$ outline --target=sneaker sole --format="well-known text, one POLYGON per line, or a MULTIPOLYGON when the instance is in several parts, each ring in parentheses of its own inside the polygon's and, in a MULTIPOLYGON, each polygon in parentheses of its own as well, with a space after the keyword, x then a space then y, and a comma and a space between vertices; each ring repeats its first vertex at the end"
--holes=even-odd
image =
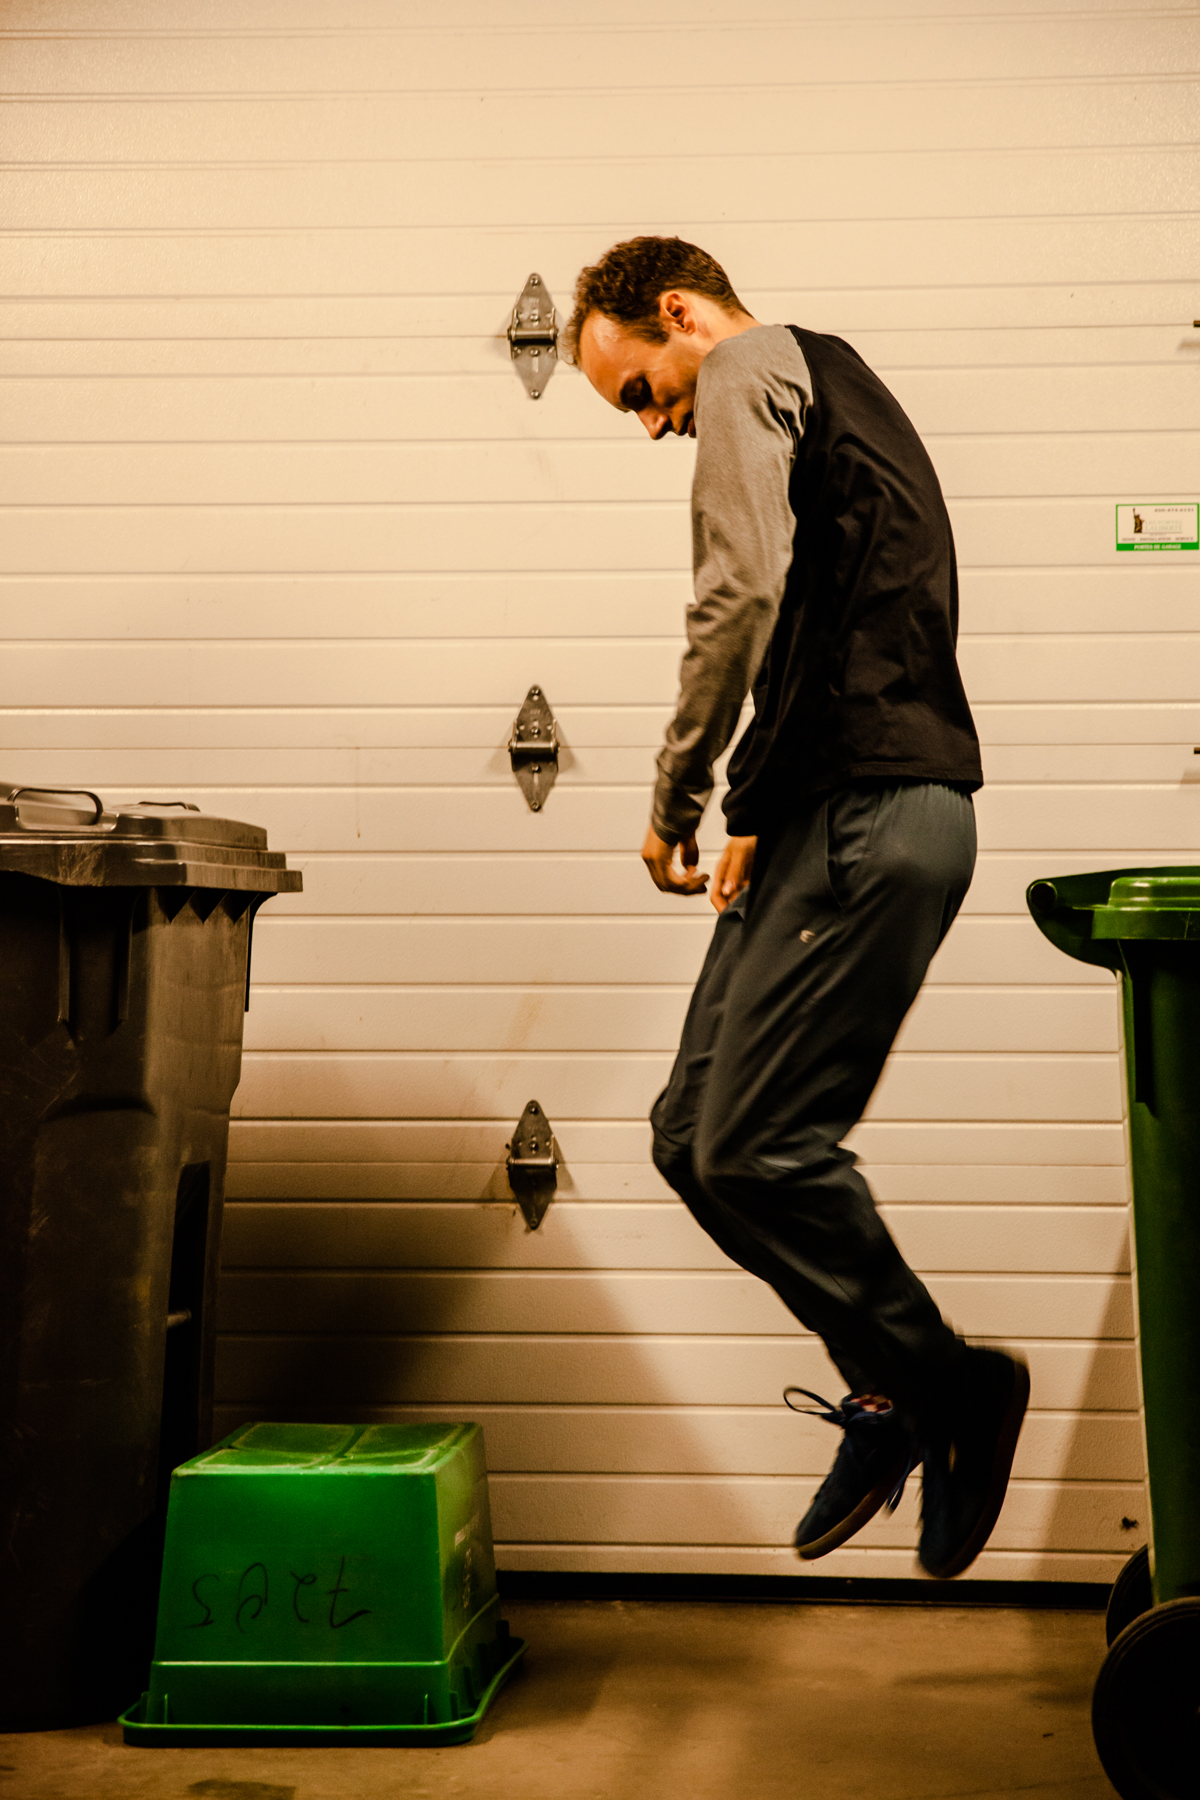
POLYGON ((974 1561, 985 1545, 995 1526, 1005 1498, 1016 1448, 1030 1396, 1030 1379, 1027 1364, 1013 1357, 1013 1386, 995 1452, 990 1483, 984 1506, 975 1527, 960 1549, 944 1563, 936 1566, 922 1563, 928 1575, 939 1579, 949 1579, 961 1573, 974 1561))
POLYGON ((829 1531, 819 1538, 794 1546, 801 1560, 815 1560, 838 1548, 865 1526, 885 1504, 894 1491, 907 1464, 907 1455, 897 1459, 893 1468, 882 1482, 867 1494, 851 1512, 829 1531))

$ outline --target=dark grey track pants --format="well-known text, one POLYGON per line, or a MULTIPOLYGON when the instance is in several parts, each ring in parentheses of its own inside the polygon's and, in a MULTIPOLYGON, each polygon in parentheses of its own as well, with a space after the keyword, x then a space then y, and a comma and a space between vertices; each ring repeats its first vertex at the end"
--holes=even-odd
POLYGON ((691 1002, 671 1079, 652 1110, 655 1164, 701 1224, 731 1258, 769 1283, 801 1323, 821 1336, 852 1393, 882 1392, 917 1420, 937 1417, 952 1392, 963 1347, 892 1240, 843 1140, 866 1107, 894 1038, 966 893, 974 867, 975 835, 972 799, 951 788, 931 784, 853 786, 807 806, 771 840, 760 839, 752 885, 718 919, 710 949, 691 1002))

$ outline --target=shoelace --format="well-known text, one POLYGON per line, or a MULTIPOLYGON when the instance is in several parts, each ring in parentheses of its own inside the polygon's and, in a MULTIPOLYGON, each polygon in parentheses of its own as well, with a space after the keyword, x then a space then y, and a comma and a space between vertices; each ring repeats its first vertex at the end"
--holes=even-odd
MULTIPOLYGON (((789 1409, 804 1415, 818 1417, 845 1430, 854 1416, 815 1392, 796 1386, 788 1386, 783 1393, 783 1398, 789 1409), (794 1405, 790 1396, 796 1393, 818 1403, 816 1407, 802 1407, 794 1405)), ((887 1513, 893 1514, 901 1503, 908 1478, 922 1460, 920 1446, 915 1436, 910 1436, 910 1448, 907 1462, 886 1504, 887 1513)))

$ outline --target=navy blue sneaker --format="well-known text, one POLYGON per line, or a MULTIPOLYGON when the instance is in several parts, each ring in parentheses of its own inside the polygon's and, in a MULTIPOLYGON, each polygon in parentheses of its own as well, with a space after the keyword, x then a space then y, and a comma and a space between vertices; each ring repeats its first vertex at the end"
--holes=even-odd
POLYGON ((991 1348, 967 1347, 958 1397, 943 1426, 928 1433, 924 1446, 922 1526, 918 1552, 919 1562, 929 1575, 946 1580, 964 1571, 982 1550, 994 1528, 1003 1503, 1030 1391, 1029 1370, 1023 1361, 991 1348))
POLYGON ((900 1503, 908 1475, 921 1460, 917 1437, 893 1405, 877 1411, 848 1395, 837 1407, 813 1392, 790 1386, 783 1395, 791 1410, 822 1418, 843 1428, 844 1435, 832 1468, 795 1531, 794 1545, 802 1560, 813 1560, 833 1551, 856 1533, 886 1504, 892 1513, 900 1503), (816 1407, 796 1407, 789 1396, 799 1394, 818 1403, 816 1407))

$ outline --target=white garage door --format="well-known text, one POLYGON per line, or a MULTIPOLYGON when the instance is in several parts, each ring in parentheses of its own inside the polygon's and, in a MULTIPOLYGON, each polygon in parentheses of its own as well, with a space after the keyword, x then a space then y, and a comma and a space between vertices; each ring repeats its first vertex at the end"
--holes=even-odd
MULTIPOLYGON (((714 251, 757 316, 843 333, 885 377, 925 435, 949 496, 963 567, 963 665, 986 748, 979 876, 855 1140, 901 1244, 962 1330, 1027 1348, 1035 1397, 1007 1507, 977 1576, 1107 1580, 1144 1530, 1128 1282, 1114 988, 1050 951, 1023 914, 1031 877, 1126 862, 1200 859, 1198 559, 1116 553, 1114 503, 1198 497, 1195 86, 1195 7, 969 0, 761 0, 747 19, 727 0, 610 1, 458 0, 11 0, 4 13, 3 590, 5 778, 94 784, 113 798, 178 794, 261 824, 304 870, 306 892, 263 913, 232 1149, 220 1417, 475 1417, 485 1422, 502 1563, 512 1568, 786 1573, 791 1528, 831 1455, 833 1434, 779 1407, 785 1381, 837 1392, 837 1377, 769 1292, 722 1261, 655 1177, 644 1116, 667 1068, 712 913, 656 896, 638 863, 655 747, 673 696, 688 578, 688 444, 651 445, 564 367, 535 404, 516 381, 503 334, 515 295, 535 268, 563 309, 579 265, 634 230, 678 231, 714 251), (531 1096, 545 1105, 566 1159, 557 1202, 535 1236, 506 1197, 504 1142, 531 1096), (569 750, 546 809, 526 809, 502 746, 532 682, 545 688, 569 750)), ((914 1495, 819 1572, 907 1576, 916 1529, 914 1495)))

